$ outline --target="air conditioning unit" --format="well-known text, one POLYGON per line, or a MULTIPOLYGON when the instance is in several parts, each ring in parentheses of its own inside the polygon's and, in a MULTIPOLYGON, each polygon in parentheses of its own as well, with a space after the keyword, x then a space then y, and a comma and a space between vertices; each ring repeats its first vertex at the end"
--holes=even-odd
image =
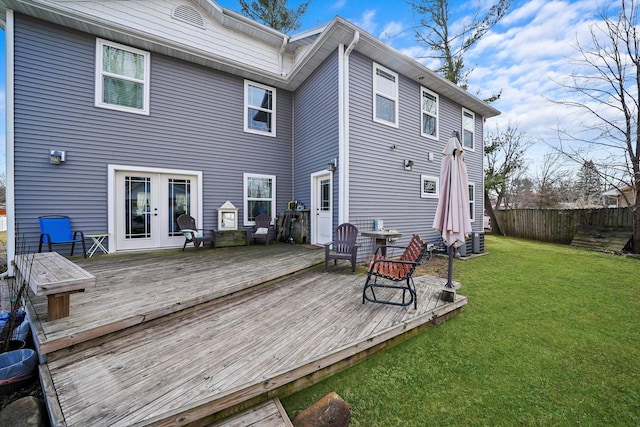
POLYGON ((465 243, 465 244, 458 248, 458 251, 461 256, 464 257, 470 256, 472 253, 472 238, 468 238, 465 243))
POLYGON ((485 249, 485 233, 483 232, 474 232, 472 235, 472 252, 476 254, 483 253, 485 249))

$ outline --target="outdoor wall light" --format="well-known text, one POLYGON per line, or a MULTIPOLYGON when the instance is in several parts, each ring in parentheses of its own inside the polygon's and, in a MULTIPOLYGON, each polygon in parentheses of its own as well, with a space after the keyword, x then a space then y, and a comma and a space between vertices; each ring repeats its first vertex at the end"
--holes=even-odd
POLYGON ((404 169, 408 171, 411 171, 413 166, 414 166, 414 162, 411 160, 404 160, 404 169))
POLYGON ((327 164, 327 170, 331 172, 334 172, 336 169, 336 164, 337 162, 335 158, 334 160, 333 160, 327 164))
POLYGON ((66 152, 64 151, 54 150, 50 150, 50 164, 57 165, 61 163, 66 161, 66 152))

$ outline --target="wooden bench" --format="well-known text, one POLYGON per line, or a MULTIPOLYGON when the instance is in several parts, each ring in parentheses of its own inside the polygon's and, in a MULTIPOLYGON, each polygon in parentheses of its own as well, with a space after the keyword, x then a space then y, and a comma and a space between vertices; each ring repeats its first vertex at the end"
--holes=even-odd
MULTIPOLYGON (((381 254, 380 246, 370 260, 367 279, 363 291, 363 304, 367 301, 378 303, 405 306, 412 304, 417 308, 417 297, 415 285, 412 276, 416 268, 428 251, 427 246, 419 235, 413 235, 412 239, 407 247, 387 246, 387 248, 400 248, 404 249, 402 256, 398 259, 387 258, 381 254), (402 290, 402 302, 393 299, 384 297, 379 297, 375 291, 381 289, 402 290), (378 279, 384 279, 380 283, 378 279), (407 298, 407 292, 410 296, 407 298)), ((384 295, 389 295, 389 292, 383 291, 384 295)))
POLYGON ((32 254, 16 255, 14 262, 16 269, 16 277, 20 284, 23 279, 27 283, 35 295, 46 295, 48 299, 48 320, 51 321, 69 316, 70 306, 70 294, 78 292, 82 292, 87 288, 96 286, 96 278, 91 274, 56 252, 45 252, 32 254))

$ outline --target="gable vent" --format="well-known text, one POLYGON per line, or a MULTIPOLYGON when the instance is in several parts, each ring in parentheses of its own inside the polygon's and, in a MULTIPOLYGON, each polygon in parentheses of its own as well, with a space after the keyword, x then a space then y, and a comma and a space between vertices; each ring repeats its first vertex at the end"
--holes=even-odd
POLYGON ((172 17, 183 22, 193 25, 200 28, 205 28, 204 18, 194 7, 187 5, 178 5, 173 11, 172 17))

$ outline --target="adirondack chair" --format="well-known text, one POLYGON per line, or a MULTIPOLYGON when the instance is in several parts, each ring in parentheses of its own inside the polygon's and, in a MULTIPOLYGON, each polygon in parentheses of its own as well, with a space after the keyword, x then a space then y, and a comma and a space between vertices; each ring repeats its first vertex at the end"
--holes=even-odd
POLYGON ((67 244, 71 243, 71 256, 73 256, 76 243, 82 243, 84 257, 86 258, 87 254, 84 235, 82 231, 78 231, 72 232, 69 216, 43 216, 39 218, 40 232, 39 247, 38 252, 41 253, 43 244, 47 244, 50 253, 52 250, 52 245, 61 244, 67 244))
POLYGON ((274 228, 271 224, 271 218, 269 214, 264 213, 256 216, 255 219, 255 225, 247 229, 247 239, 246 243, 248 247, 252 240, 264 240, 266 245, 269 245, 269 240, 275 239, 274 228))
POLYGON ((188 243, 193 243, 196 253, 199 249, 199 246, 205 242, 213 242, 213 235, 208 236, 204 236, 202 229, 197 229, 195 219, 189 215, 185 214, 181 214, 176 220, 181 232, 185 235, 185 241, 183 247, 183 251, 184 251, 188 243))
POLYGON ((349 223, 343 223, 337 227, 335 241, 324 244, 325 252, 325 271, 327 271, 329 260, 334 260, 334 265, 337 265, 337 260, 341 259, 348 260, 351 262, 352 273, 355 273, 357 254, 359 245, 356 244, 358 233, 357 227, 349 223), (333 245, 333 251, 330 249, 333 245))
MULTIPOLYGON (((413 235, 412 239, 399 259, 392 259, 381 256, 380 247, 372 257, 369 266, 367 279, 363 291, 363 304, 367 301, 378 303, 402 306, 407 306, 413 304, 417 309, 417 297, 416 288, 412 276, 416 268, 428 251, 428 247, 419 235, 413 235), (377 296, 376 289, 402 290, 402 302, 398 302, 391 291, 381 291, 377 296), (408 292, 409 298, 405 297, 408 292)), ((388 247, 403 248, 398 246, 386 246, 388 247)))

